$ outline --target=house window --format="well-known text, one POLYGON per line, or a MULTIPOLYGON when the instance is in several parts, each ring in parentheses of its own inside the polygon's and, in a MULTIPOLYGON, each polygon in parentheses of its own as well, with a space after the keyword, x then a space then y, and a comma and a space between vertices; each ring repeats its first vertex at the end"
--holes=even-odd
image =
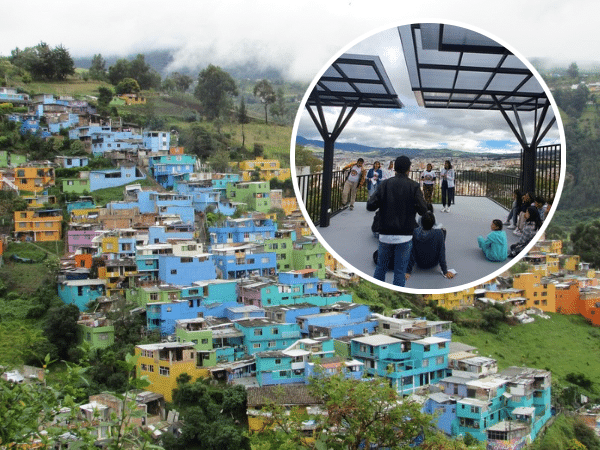
POLYGON ((262 329, 255 329, 254 332, 254 336, 262 336, 262 329))
POLYGON ((276 366, 277 365, 281 364, 281 359, 276 359, 275 362, 276 366))
POLYGON ((428 359, 424 359, 422 362, 422 367, 428 367, 429 365, 429 361, 428 359))
POLYGON ((171 269, 170 273, 173 275, 176 275, 177 274, 177 270, 175 269, 171 269))
POLYGON ((444 363, 444 358, 443 356, 439 356, 438 358, 437 356, 436 363, 438 365, 440 365, 444 363))
POLYGON ((286 377, 287 375, 287 371, 280 371, 279 374, 280 377, 286 377))
POLYGON ((141 364, 140 367, 142 371, 147 371, 148 369, 147 365, 145 364, 141 364))
POLYGON ((254 350, 255 349, 261 348, 261 343, 254 343, 253 346, 254 350))
POLYGON ((160 375, 167 376, 171 375, 170 374, 170 369, 171 368, 167 367, 160 366, 159 371, 160 375))
POLYGON ((278 328, 272 328, 271 332, 274 336, 275 335, 279 334, 279 332, 278 328))
POLYGON ((203 344, 208 344, 208 339, 202 339, 201 342, 203 344))
POLYGON ((154 365, 150 364, 149 366, 148 364, 148 371, 152 373, 154 372, 154 365))

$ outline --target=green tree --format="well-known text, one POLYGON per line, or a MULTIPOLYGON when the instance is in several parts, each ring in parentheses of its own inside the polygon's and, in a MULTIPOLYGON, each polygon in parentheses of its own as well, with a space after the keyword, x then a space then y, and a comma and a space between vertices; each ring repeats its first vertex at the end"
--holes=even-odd
POLYGON ((579 70, 578 66, 576 62, 572 62, 569 66, 567 70, 567 75, 572 78, 579 78, 579 70))
POLYGON ((73 347, 77 345, 78 339, 78 328, 77 321, 79 318, 79 310, 77 306, 70 304, 52 308, 48 312, 44 327, 44 333, 50 343, 56 346, 58 357, 62 360, 70 360, 69 350, 73 347))
POLYGON ((182 92, 186 92, 189 88, 193 82, 193 78, 188 75, 179 73, 180 72, 174 72, 170 77, 175 84, 177 91, 182 92))
POLYGON ((407 400, 403 401, 386 380, 379 378, 359 380, 344 377, 341 373, 330 376, 316 376, 310 380, 310 391, 317 401, 322 403, 327 414, 308 415, 297 409, 288 414, 279 402, 275 402, 266 408, 266 412, 263 429, 252 436, 253 444, 260 448, 269 449, 282 448, 287 442, 288 448, 322 448, 347 449, 352 450, 372 446, 376 448, 402 448, 411 444, 418 436, 429 435, 433 433, 432 417, 421 412, 420 404, 407 400), (315 425, 314 443, 306 439, 302 432, 303 425, 308 420, 313 420, 315 425))
POLYGON ((309 166, 311 173, 316 173, 322 171, 322 160, 317 157, 309 150, 304 147, 305 146, 296 145, 295 152, 295 166, 309 166))
POLYGON ((115 92, 117 95, 126 94, 138 94, 141 88, 140 85, 136 79, 132 78, 124 78, 119 82, 115 88, 115 92))
POLYGON ((234 79, 226 72, 219 67, 211 64, 199 73, 198 79, 198 83, 194 92, 195 97, 199 99, 205 115, 210 120, 223 115, 232 108, 232 97, 237 96, 238 92, 234 79))
POLYGON ((272 104, 271 108, 271 112, 272 116, 278 117, 280 121, 283 121, 287 112, 287 109, 285 103, 285 97, 284 92, 282 87, 278 87, 276 94, 276 101, 272 104))
POLYGON ((589 222, 581 223, 576 226, 574 231, 571 235, 570 239, 573 245, 573 250, 575 254, 580 255, 582 261, 588 262, 592 264, 596 267, 600 267, 600 220, 596 220, 589 222))
POLYGON ((92 59, 91 65, 89 69, 89 74, 92 79, 101 81, 106 79, 107 72, 106 71, 106 62, 101 54, 95 54, 92 59))
POLYGON ((109 67, 108 72, 108 79, 111 84, 116 86, 117 84, 125 78, 130 77, 131 67, 131 63, 127 59, 121 58, 116 61, 113 65, 109 67))
POLYGON ((99 94, 98 97, 98 107, 99 113, 105 115, 108 113, 109 105, 113 98, 114 93, 112 89, 101 85, 98 89, 99 94))
POLYGON ((229 163, 230 159, 227 151, 223 150, 213 152, 207 160, 210 165, 211 169, 216 172, 227 172, 229 168, 229 163))
POLYGON ((254 96, 259 98, 261 102, 264 106, 265 114, 265 121, 268 125, 268 106, 276 102, 276 95, 271 84, 265 79, 263 79, 254 86, 253 92, 254 96))
POLYGON ((67 49, 60 45, 52 49, 51 56, 53 67, 53 78, 57 79, 61 81, 66 79, 68 75, 73 75, 75 72, 75 67, 74 62, 67 49))
POLYGON ((244 125, 250 122, 250 120, 248 116, 246 107, 244 97, 242 96, 239 107, 238 107, 236 116, 238 121, 242 126, 242 148, 246 147, 245 146, 245 134, 244 125))

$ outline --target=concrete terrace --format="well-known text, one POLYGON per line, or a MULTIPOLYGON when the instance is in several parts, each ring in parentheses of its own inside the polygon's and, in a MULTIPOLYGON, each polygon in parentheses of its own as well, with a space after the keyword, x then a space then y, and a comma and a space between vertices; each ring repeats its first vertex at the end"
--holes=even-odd
MULTIPOLYGON (((510 262, 510 258, 501 264, 487 261, 477 243, 477 236, 489 234, 492 219, 500 219, 504 222, 508 214, 507 209, 484 197, 465 197, 461 196, 456 198, 456 204, 452 206, 450 213, 442 213, 440 204, 434 204, 434 212, 437 222, 447 229, 446 248, 446 257, 448 269, 456 269, 457 275, 452 279, 447 279, 441 275, 439 267, 428 270, 414 269, 411 277, 406 284, 405 288, 424 290, 446 289, 466 284, 484 278, 510 262)), ((356 202, 353 212, 346 208, 331 219, 330 226, 325 228, 317 227, 318 232, 334 251, 343 259, 360 272, 373 276, 375 267, 372 256, 378 245, 378 241, 370 230, 374 213, 366 210, 366 203, 356 202)), ((518 237, 513 234, 511 230, 506 230, 509 245, 518 241, 518 237)), ((392 283, 393 273, 389 272, 386 277, 386 282, 392 283)))

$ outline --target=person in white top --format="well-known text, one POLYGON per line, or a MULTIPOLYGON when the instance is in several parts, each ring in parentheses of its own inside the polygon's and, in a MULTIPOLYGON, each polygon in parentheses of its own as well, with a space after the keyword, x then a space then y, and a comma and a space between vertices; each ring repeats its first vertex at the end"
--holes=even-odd
POLYGON ((426 167, 426 170, 422 172, 421 179, 423 183, 423 192, 426 203, 431 204, 432 202, 432 197, 436 176, 435 172, 433 171, 432 164, 428 163, 426 167))
POLYGON ((442 181, 441 189, 442 201, 442 212, 450 212, 450 207, 453 202, 454 204, 455 180, 455 173, 450 161, 446 160, 444 164, 444 168, 440 172, 440 177, 442 181))
POLYGON ((357 189, 363 185, 365 180, 365 170, 363 167, 364 162, 363 158, 358 158, 356 163, 350 163, 342 169, 344 171, 349 170, 343 189, 342 196, 343 207, 347 205, 349 200, 349 209, 353 210, 356 197, 357 189))
POLYGON ((382 181, 387 179, 389 178, 393 178, 395 175, 394 165, 395 161, 391 160, 393 161, 390 161, 387 169, 382 169, 383 177, 382 176, 382 181))

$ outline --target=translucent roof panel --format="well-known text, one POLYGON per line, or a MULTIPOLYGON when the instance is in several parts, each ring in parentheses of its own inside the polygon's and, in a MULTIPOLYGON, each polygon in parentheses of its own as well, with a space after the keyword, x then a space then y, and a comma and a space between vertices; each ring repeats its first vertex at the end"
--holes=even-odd
POLYGON ((352 106, 378 108, 394 108, 399 109, 403 107, 378 56, 364 55, 344 54, 333 63, 324 73, 310 94, 306 105, 337 106, 352 106))
POLYGON ((465 28, 443 24, 426 23, 409 25, 398 27, 412 89, 419 104, 424 107, 441 108, 506 109, 516 108, 522 111, 531 111, 542 107, 549 102, 542 87, 525 64, 502 45, 481 34, 465 28), (439 94, 450 94, 449 100, 442 102, 439 94))

